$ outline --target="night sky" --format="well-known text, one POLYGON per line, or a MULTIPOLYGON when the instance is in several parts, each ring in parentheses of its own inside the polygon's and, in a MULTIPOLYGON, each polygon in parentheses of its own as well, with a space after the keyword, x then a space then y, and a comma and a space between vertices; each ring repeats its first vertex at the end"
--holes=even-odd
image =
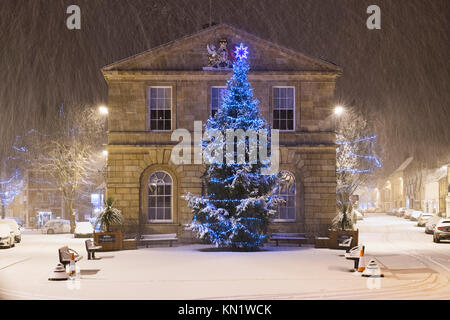
MULTIPOLYGON (((213 0, 212 21, 228 23, 258 36, 313 56, 334 62, 343 68, 344 73, 337 83, 336 102, 357 106, 374 122, 380 145, 385 149, 385 169, 394 168, 407 154, 433 160, 440 154, 448 154, 450 150, 450 43, 449 38, 450 0, 401 0, 393 1, 369 0, 229 0, 225 1, 213 0), (381 30, 368 30, 366 26, 366 9, 371 3, 381 7, 381 30)), ((34 128, 51 131, 51 120, 61 104, 96 104, 107 101, 107 87, 99 69, 105 65, 200 30, 209 20, 209 0, 203 0, 13 0, 0 0, 0 68, 2 76, 0 84, 0 133, 3 138, 0 147, 3 154, 8 150, 15 136, 34 128), (79 32, 66 29, 66 8, 72 4, 80 5, 82 13, 82 28, 79 32)))

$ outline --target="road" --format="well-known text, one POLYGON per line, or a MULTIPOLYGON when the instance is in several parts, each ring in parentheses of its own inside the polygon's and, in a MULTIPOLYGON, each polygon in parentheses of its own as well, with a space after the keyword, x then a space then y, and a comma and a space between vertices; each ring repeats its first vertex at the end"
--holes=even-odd
POLYGON ((267 246, 263 252, 240 253, 205 251, 205 245, 179 245, 172 248, 163 247, 96 254, 101 260, 87 261, 83 239, 73 239, 71 235, 44 235, 33 233, 24 234, 22 243, 11 249, 0 249, 0 298, 5 299, 227 299, 450 299, 450 243, 433 244, 431 235, 426 235, 423 228, 417 227, 415 222, 382 214, 371 214, 358 223, 360 234, 360 243, 366 245, 366 259, 375 258, 380 264, 385 277, 381 279, 362 278, 360 274, 348 272, 352 263, 342 257, 342 251, 307 247, 289 247, 279 248, 267 246), (77 282, 51 282, 46 279, 58 261, 57 248, 63 245, 68 245, 86 257, 78 264, 81 270, 81 280, 77 282))

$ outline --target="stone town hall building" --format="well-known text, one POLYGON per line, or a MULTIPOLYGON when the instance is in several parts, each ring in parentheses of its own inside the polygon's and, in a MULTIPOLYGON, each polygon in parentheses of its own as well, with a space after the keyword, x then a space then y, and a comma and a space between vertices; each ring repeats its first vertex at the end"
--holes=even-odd
POLYGON ((188 192, 199 195, 203 192, 201 177, 205 168, 201 165, 174 165, 170 160, 171 150, 178 142, 171 142, 171 134, 174 129, 185 128, 193 132, 195 120, 204 122, 220 105, 222 91, 231 74, 226 61, 236 45, 243 43, 249 48, 250 80, 255 96, 259 101, 262 114, 275 129, 280 129, 280 167, 283 186, 279 194, 286 199, 286 205, 280 207, 270 229, 282 232, 306 232, 309 237, 326 234, 332 219, 336 214, 336 157, 335 136, 333 132, 333 106, 335 82, 341 72, 340 68, 328 62, 313 58, 263 39, 225 24, 220 24, 112 64, 101 69, 109 87, 108 159, 107 195, 115 198, 117 207, 122 210, 128 230, 140 230, 145 233, 177 233, 180 238, 188 241, 192 235, 185 231, 185 225, 191 221, 191 212, 182 196, 188 192))

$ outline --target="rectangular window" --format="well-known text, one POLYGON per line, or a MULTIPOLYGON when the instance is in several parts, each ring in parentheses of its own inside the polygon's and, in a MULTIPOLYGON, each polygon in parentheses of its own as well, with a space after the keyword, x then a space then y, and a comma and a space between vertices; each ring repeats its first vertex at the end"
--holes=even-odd
POLYGON ((227 87, 212 87, 211 90, 211 116, 214 117, 217 112, 217 111, 223 102, 224 96, 226 92, 227 87))
POLYGON ((171 120, 172 98, 172 87, 149 87, 149 100, 150 122, 150 131, 171 131, 171 120))
POLYGON ((273 94, 273 129, 278 129, 281 131, 294 131, 294 122, 295 100, 295 87, 274 87, 273 94))

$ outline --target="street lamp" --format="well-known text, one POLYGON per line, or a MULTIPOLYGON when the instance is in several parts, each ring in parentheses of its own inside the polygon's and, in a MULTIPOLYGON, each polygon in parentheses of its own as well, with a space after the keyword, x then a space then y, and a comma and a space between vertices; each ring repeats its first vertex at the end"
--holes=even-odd
POLYGON ((108 156, 108 151, 107 150, 103 150, 103 153, 102 151, 103 156, 106 156, 104 157, 108 156))
POLYGON ((100 114, 103 115, 108 115, 108 108, 104 105, 100 105, 98 109, 100 114))
POLYGON ((341 105, 337 105, 339 106, 336 106, 334 110, 334 114, 338 116, 342 115, 343 111, 344 113, 344 109, 341 105))

